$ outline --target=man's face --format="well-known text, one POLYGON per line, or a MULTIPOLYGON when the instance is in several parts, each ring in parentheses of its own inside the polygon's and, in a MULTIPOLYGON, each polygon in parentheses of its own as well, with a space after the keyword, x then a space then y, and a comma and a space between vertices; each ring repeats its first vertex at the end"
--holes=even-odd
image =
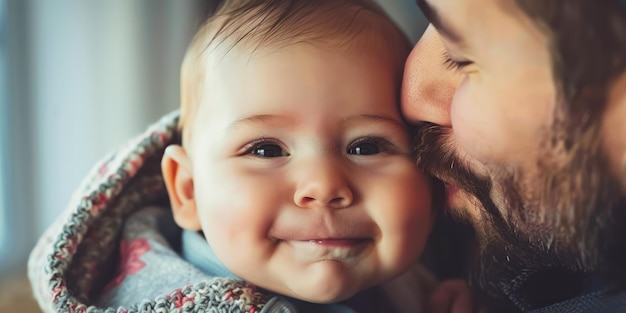
MULTIPOLYGON (((430 122, 446 128, 445 141, 458 159, 467 165, 478 176, 490 178, 501 170, 517 169, 530 179, 537 174, 537 160, 542 157, 544 141, 552 126, 557 97, 551 70, 551 61, 546 37, 515 7, 506 7, 499 0, 431 0, 425 13, 431 18, 435 27, 430 26, 411 54, 407 63, 403 92, 403 112, 410 121, 430 122)), ((451 197, 451 205, 464 206, 459 197, 451 197)), ((495 202, 503 202, 501 195, 493 194, 495 202)), ((455 181, 445 181, 453 185, 455 181)))
POLYGON ((510 0, 427 0, 418 2, 432 24, 415 47, 407 62, 402 99, 402 112, 412 122, 420 122, 416 150, 418 163, 448 184, 448 203, 453 211, 471 220, 479 233, 502 247, 502 242, 517 243, 547 258, 536 262, 557 262, 568 266, 588 268, 595 265, 595 241, 600 239, 610 208, 623 202, 612 176, 604 165, 605 155, 593 133, 588 136, 574 137, 564 125, 569 122, 560 93, 556 87, 549 38, 510 0), (612 195, 605 193, 609 189, 616 192, 612 195))
POLYGON ((371 52, 347 52, 342 48, 315 48, 305 45, 295 45, 277 50, 260 48, 252 55, 234 50, 211 69, 205 95, 205 108, 196 122, 192 152, 194 185, 198 217, 207 241, 226 267, 245 280, 278 293, 314 302, 333 302, 343 300, 361 290, 395 277, 417 261, 428 235, 432 220, 429 180, 414 165, 409 155, 410 141, 398 108, 398 77, 392 63, 371 52))

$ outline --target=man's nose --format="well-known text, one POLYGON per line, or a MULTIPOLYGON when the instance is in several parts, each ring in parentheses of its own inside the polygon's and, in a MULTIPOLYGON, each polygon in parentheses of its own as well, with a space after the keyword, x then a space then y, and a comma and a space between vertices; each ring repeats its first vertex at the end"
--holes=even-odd
POLYGON ((294 196, 294 201, 296 205, 302 208, 310 208, 319 207, 337 209, 349 207, 353 202, 353 191, 344 169, 337 164, 341 161, 329 158, 304 165, 303 174, 297 187, 294 196))
POLYGON ((424 121, 446 126, 451 126, 450 110, 453 97, 462 77, 460 73, 456 73, 445 66, 445 48, 435 28, 430 25, 412 51, 407 60, 405 68, 402 90, 402 112, 409 121, 415 122, 424 121))

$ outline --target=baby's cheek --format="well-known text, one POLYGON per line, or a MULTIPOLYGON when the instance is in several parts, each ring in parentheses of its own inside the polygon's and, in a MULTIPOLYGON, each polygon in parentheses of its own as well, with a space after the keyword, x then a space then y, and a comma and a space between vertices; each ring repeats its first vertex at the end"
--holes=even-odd
POLYGON ((246 215, 242 214, 236 214, 235 211, 227 207, 219 209, 207 210, 203 218, 203 230, 207 238, 217 241, 222 241, 232 243, 240 240, 244 233, 241 226, 245 223, 246 215))
POLYGON ((401 206, 403 209, 399 217, 399 222, 402 227, 397 227, 403 230, 404 241, 407 249, 417 249, 419 253, 425 244, 433 224, 435 208, 433 208, 432 189, 429 181, 427 177, 418 171, 417 174, 407 178, 407 186, 411 187, 405 189, 404 200, 401 206))
POLYGON ((381 256, 386 264, 408 264, 416 261, 422 251, 431 228, 433 216, 431 206, 431 189, 426 178, 410 165, 403 169, 403 175, 395 177, 384 184, 385 188, 378 188, 369 192, 379 204, 377 210, 372 215, 380 229, 382 237, 381 248, 386 256, 381 256))

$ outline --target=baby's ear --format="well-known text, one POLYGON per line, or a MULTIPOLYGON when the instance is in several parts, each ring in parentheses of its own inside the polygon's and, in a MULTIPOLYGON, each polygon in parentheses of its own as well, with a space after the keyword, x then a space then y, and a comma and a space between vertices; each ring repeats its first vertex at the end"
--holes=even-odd
POLYGON ((194 190, 193 174, 192 169, 191 162, 184 148, 178 145, 169 145, 166 149, 161 162, 162 171, 165 183, 169 196, 175 222, 182 228, 189 230, 196 231, 202 230, 197 212, 194 190))

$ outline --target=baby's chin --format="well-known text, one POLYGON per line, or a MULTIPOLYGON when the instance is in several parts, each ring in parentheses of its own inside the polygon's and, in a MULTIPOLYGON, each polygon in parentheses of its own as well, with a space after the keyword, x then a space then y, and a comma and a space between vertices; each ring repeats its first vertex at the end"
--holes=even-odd
POLYGON ((329 286, 335 283, 329 281, 324 285, 308 286, 304 284, 297 286, 288 286, 291 288, 280 293, 286 296, 308 302, 320 304, 327 304, 340 302, 348 299, 356 295, 363 288, 359 288, 356 286, 347 286, 343 288, 336 285, 334 286, 329 286))
POLYGON ((368 273, 359 273, 353 272, 346 268, 346 264, 342 264, 334 261, 323 261, 311 266, 318 267, 316 271, 308 271, 311 275, 304 275, 301 277, 291 277, 284 281, 284 285, 277 288, 272 288, 274 292, 290 297, 309 302, 321 304, 335 303, 346 300, 354 296, 361 291, 381 282, 380 278, 368 273))

